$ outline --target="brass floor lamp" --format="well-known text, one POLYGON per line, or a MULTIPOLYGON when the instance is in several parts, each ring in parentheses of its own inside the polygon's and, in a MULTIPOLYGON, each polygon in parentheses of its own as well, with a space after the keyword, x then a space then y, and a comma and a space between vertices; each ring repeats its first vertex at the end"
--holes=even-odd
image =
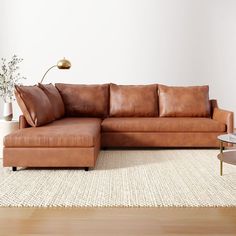
POLYGON ((41 83, 42 83, 46 75, 52 68, 57 67, 59 69, 70 69, 71 65, 70 61, 64 58, 60 60, 59 60, 56 65, 51 66, 45 73, 42 78, 40 82, 41 83))

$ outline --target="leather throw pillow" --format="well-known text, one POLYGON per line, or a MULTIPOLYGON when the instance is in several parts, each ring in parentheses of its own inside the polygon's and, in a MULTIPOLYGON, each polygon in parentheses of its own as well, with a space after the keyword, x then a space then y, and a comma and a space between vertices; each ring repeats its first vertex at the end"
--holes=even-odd
POLYGON ((64 116, 65 114, 65 110, 63 101, 61 96, 59 92, 56 87, 52 84, 43 84, 39 83, 38 85, 48 97, 51 103, 53 112, 55 119, 58 119, 64 116))
POLYGON ((20 106, 21 110, 27 121, 30 125, 34 127, 43 125, 51 122, 55 120, 54 114, 53 114, 52 110, 52 106, 47 96, 39 87, 35 85, 36 86, 15 86, 15 93, 18 104, 20 106))
POLYGON ((158 109, 157 104, 158 106, 157 95, 157 85, 153 84, 154 85, 122 85, 110 84, 110 116, 115 117, 153 117, 158 115, 158 109))
POLYGON ((56 83, 55 86, 59 91, 62 97, 65 107, 66 115, 74 117, 78 116, 83 117, 106 117, 108 112, 108 84, 94 85, 71 84, 56 83))
POLYGON ((158 85, 159 95, 159 109, 160 117, 209 117, 210 115, 209 89, 208 85, 204 86, 179 87, 160 85, 158 85))

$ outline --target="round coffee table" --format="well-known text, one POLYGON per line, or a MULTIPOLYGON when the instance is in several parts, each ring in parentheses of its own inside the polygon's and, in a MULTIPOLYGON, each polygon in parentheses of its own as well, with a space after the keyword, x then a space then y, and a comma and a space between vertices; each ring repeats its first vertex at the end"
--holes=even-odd
POLYGON ((223 173, 223 162, 234 165, 236 165, 236 149, 223 151, 224 147, 223 146, 224 143, 236 144, 236 136, 235 134, 235 139, 233 134, 223 134, 225 135, 220 135, 217 137, 220 142, 220 152, 217 156, 220 161, 220 174, 222 177, 223 173))

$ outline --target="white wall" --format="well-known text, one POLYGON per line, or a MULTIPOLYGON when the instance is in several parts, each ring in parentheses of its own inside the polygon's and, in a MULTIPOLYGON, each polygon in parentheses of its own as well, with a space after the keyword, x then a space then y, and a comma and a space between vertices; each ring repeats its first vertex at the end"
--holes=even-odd
MULTIPOLYGON (((0 18, 0 57, 11 57, 14 53, 24 58, 20 72, 28 78, 25 84, 34 84, 40 81, 43 74, 49 66, 55 64, 57 60, 65 56, 71 60, 72 68, 68 71, 60 71, 55 69, 48 74, 45 82, 92 83, 103 83, 112 82, 122 84, 137 84, 160 83, 171 85, 193 85, 210 84, 210 97, 217 98, 221 107, 232 110, 236 113, 236 99, 234 95, 236 88, 236 0, 69 0, 65 1, 59 0, 0 0, 0 7, 1 11, 0 18)), ((15 117, 18 117, 19 109, 14 105, 15 117)))

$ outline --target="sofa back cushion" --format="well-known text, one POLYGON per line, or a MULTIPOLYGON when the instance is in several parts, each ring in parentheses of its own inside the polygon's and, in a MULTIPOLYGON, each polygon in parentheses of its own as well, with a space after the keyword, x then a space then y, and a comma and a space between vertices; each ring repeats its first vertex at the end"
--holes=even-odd
POLYGON ((35 85, 36 86, 15 86, 15 93, 18 104, 20 106, 21 110, 27 121, 31 126, 40 126, 51 122, 56 119, 55 118, 52 110, 52 106, 47 96, 39 87, 35 85))
POLYGON ((65 110, 63 101, 59 92, 56 87, 52 84, 43 84, 39 83, 38 85, 48 97, 51 103, 52 107, 52 109, 55 119, 58 119, 64 116, 65 114, 65 110))
POLYGON ((162 85, 158 85, 159 97, 159 112, 161 117, 210 117, 209 88, 208 86, 202 86, 180 87, 166 86, 162 85))
POLYGON ((67 116, 98 117, 106 117, 108 113, 108 84, 100 85, 86 85, 66 84, 58 83, 54 85, 59 91, 62 97, 65 107, 66 114, 67 116))
POLYGON ((158 105, 157 98, 157 85, 122 85, 110 84, 110 116, 113 117, 150 117, 158 115, 158 111, 157 106, 158 105))

